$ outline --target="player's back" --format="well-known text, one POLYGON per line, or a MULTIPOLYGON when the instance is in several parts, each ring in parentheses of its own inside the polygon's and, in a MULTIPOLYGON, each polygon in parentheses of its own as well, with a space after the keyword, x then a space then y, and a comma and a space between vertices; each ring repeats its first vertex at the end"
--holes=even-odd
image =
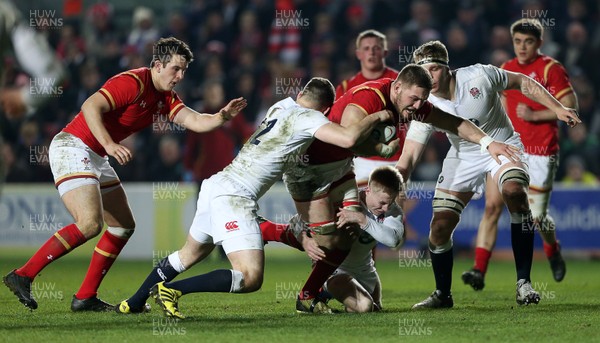
POLYGON ((265 118, 254 134, 250 137, 232 163, 221 172, 222 175, 238 182, 259 199, 276 181, 279 180, 286 169, 300 162, 305 162, 306 156, 303 154, 314 137, 314 133, 323 125, 330 122, 321 112, 299 106, 293 99, 287 98, 275 104, 269 109, 265 118))

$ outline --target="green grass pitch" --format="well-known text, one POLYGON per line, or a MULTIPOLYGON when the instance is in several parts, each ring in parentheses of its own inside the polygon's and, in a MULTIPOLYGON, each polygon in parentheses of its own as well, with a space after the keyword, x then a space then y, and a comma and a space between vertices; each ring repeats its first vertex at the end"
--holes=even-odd
MULTIPOLYGON (((534 287, 542 294, 540 305, 518 306, 515 301, 515 276, 512 262, 492 261, 483 292, 476 292, 461 283, 460 273, 470 267, 471 261, 455 260, 453 293, 456 307, 449 310, 411 312, 410 307, 430 294, 434 287, 432 272, 426 260, 418 263, 407 263, 397 258, 377 261, 383 286, 383 312, 372 314, 303 315, 295 313, 295 296, 309 272, 310 264, 303 254, 287 249, 268 249, 264 284, 260 291, 250 294, 192 294, 181 298, 180 309, 188 318, 180 321, 165 318, 154 302, 150 302, 153 308, 150 314, 125 316, 114 313, 72 313, 69 308, 71 297, 83 279, 89 260, 80 253, 65 257, 46 268, 33 285, 40 307, 35 311, 29 311, 2 285, 0 293, 0 342, 152 342, 156 341, 191 342, 483 342, 583 342, 600 341, 600 262, 567 260, 568 272, 564 282, 553 282, 547 261, 535 260, 532 274, 534 287)), ((117 261, 101 286, 99 295, 104 300, 115 303, 131 295, 152 268, 152 261, 117 261)), ((4 275, 12 269, 23 264, 29 255, 22 251, 4 249, 0 254, 0 272, 4 275)), ((183 275, 191 276, 218 268, 229 268, 228 264, 211 255, 209 260, 194 267, 183 275)), ((333 306, 342 309, 337 302, 333 306)))

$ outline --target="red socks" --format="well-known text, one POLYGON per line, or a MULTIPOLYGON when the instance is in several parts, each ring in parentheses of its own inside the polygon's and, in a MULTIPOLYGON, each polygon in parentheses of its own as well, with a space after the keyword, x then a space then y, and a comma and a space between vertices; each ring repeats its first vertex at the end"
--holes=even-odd
POLYGON ((477 247, 475 251, 475 262, 474 269, 478 269, 484 276, 487 270, 489 261, 491 257, 491 251, 489 251, 483 248, 477 247))
POLYGON ((64 227, 58 231, 44 243, 25 265, 15 271, 17 275, 28 277, 33 280, 40 271, 46 266, 72 250, 87 241, 87 240, 75 224, 71 224, 64 227))
POLYGON ((340 265, 349 254, 349 250, 343 250, 335 249, 331 250, 323 249, 326 253, 326 257, 322 260, 315 263, 313 269, 299 295, 299 298, 303 300, 315 298, 318 294, 319 290, 331 275, 340 265))
POLYGON ((552 257, 558 250, 559 252, 559 246, 558 241, 556 241, 552 244, 549 244, 545 242, 543 242, 543 246, 544 250, 545 253, 548 258, 552 257))
POLYGON ((261 230, 262 236, 264 241, 274 241, 281 242, 287 245, 302 251, 304 250, 302 246, 290 230, 288 230, 289 226, 288 224, 280 224, 269 221, 265 221, 259 224, 261 230))
POLYGON ((109 232, 105 231, 95 248, 86 276, 79 290, 75 296, 79 299, 83 299, 95 297, 100 284, 104 277, 127 242, 127 239, 120 238, 115 236, 109 232))

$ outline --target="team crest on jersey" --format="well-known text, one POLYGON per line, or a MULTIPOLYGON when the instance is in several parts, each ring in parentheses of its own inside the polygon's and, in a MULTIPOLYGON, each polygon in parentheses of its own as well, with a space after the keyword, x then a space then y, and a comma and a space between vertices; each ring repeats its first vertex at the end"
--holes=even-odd
POLYGON ((478 88, 476 87, 472 87, 474 88, 471 88, 469 92, 470 92, 471 96, 475 99, 481 98, 482 94, 478 88))
POLYGON ((142 100, 139 105, 143 108, 147 107, 146 106, 146 102, 143 100, 142 100))

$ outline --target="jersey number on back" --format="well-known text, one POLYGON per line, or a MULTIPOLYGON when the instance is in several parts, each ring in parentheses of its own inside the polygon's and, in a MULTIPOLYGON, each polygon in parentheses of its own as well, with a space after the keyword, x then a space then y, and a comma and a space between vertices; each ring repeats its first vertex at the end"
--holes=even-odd
POLYGON ((257 134, 251 142, 252 144, 257 145, 261 142, 258 138, 259 137, 269 132, 273 127, 277 121, 277 119, 272 119, 274 120, 267 121, 267 126, 257 134))

